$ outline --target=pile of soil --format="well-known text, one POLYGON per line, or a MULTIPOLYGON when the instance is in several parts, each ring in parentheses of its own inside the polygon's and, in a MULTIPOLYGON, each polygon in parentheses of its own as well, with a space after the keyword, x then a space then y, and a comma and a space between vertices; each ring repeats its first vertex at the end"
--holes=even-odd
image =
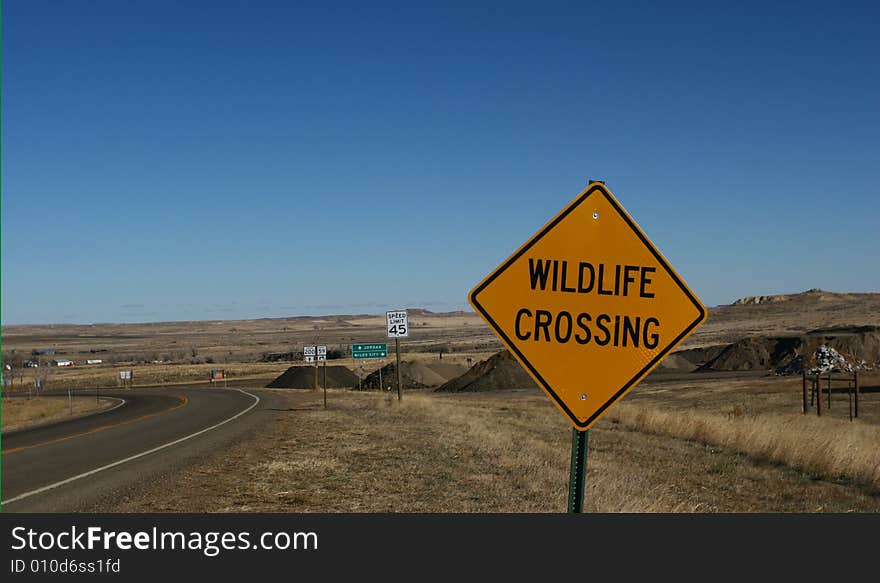
MULTIPOLYGON (((416 389, 433 388, 441 385, 465 372, 468 368, 459 364, 439 362, 403 361, 401 365, 401 375, 404 388, 409 389, 416 389)), ((396 388, 397 380, 397 370, 395 362, 381 368, 381 374, 382 382, 386 388, 390 386, 396 388)), ((363 390, 374 390, 379 388, 379 369, 365 377, 360 386, 363 390)), ((356 378, 353 386, 358 389, 358 383, 356 378)))
MULTIPOLYGON (((306 366, 293 366, 289 368, 281 375, 268 384, 265 388, 315 389, 315 366, 304 365, 306 366)), ((348 388, 352 386, 357 386, 358 380, 357 375, 347 368, 339 365, 327 365, 326 370, 326 380, 328 388, 348 388)), ((324 378, 324 366, 318 366, 318 388, 323 388, 324 378)))
POLYGON ((698 370, 731 371, 764 370, 772 368, 771 353, 776 351, 774 339, 757 336, 745 338, 729 345, 715 358, 701 366, 698 370))
POLYGON ((672 353, 662 360, 654 370, 657 372, 693 372, 698 366, 683 356, 677 353, 672 353))
POLYGON ((863 326, 861 327, 843 327, 815 330, 800 336, 772 337, 758 336, 745 338, 727 346, 715 357, 698 367, 697 371, 727 371, 772 370, 779 374, 798 374, 805 369, 809 370, 822 364, 818 360, 824 353, 819 350, 822 345, 839 353, 845 361, 857 368, 873 368, 880 365, 880 326, 863 326))
POLYGON ((478 392, 515 389, 538 389, 536 383, 513 357, 508 350, 504 350, 477 364, 461 376, 453 379, 437 388, 437 392, 478 392))
POLYGON ((728 346, 724 344, 695 348, 676 351, 669 355, 661 361, 655 370, 659 372, 667 371, 684 372, 692 372, 718 357, 728 346))

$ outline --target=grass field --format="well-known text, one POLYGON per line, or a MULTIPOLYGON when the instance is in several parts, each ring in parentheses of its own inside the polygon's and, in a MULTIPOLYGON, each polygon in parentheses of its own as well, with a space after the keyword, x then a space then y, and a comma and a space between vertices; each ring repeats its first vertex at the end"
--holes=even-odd
MULTIPOLYGON (((162 491, 136 490, 102 508, 116 512, 160 511, 165 512, 558 512, 565 510, 571 433, 568 424, 542 393, 525 391, 478 394, 407 393, 400 405, 392 395, 330 391, 328 411, 321 407, 320 391, 279 391, 286 405, 279 411, 262 411, 267 421, 239 444, 202 460, 186 470, 162 477, 162 491)), ((879 512, 880 502, 873 488, 845 476, 828 476, 740 449, 736 440, 728 446, 652 430, 635 422, 646 403, 621 404, 618 414, 602 420, 590 434, 586 510, 608 512, 879 512)), ((874 434, 868 432, 855 438, 861 445, 874 434)), ((828 418, 833 432, 840 420, 828 418)))
MULTIPOLYGON (((649 434, 672 436, 741 452, 756 460, 789 466, 821 479, 850 481, 862 485, 870 491, 880 493, 880 393, 861 394, 859 418, 849 421, 849 395, 838 393, 832 395, 832 410, 825 409, 820 419, 811 407, 806 415, 802 414, 802 387, 800 378, 782 377, 762 377, 739 379, 733 375, 726 379, 716 379, 703 383, 698 378, 679 381, 646 383, 620 406, 610 411, 609 418, 631 429, 649 434)), ((863 377, 868 384, 880 386, 880 375, 868 374, 863 377)))
POLYGON ((0 426, 4 432, 20 429, 34 425, 63 419, 109 408, 115 405, 119 401, 108 399, 97 400, 93 397, 73 397, 70 401, 65 397, 35 397, 33 398, 2 398, 2 420, 0 426))

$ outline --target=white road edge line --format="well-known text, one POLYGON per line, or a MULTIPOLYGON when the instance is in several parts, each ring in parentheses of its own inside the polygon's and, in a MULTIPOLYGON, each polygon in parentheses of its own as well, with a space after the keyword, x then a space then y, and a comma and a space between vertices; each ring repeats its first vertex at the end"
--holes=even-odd
POLYGON ((241 389, 234 389, 255 399, 254 403, 244 410, 231 417, 211 426, 186 436, 145 451, 66 479, 17 496, 13 498, 0 502, 3 506, 56 488, 78 480, 151 454, 161 450, 178 444, 215 429, 240 417, 247 413, 257 406, 261 400, 259 396, 250 393, 241 389))
POLYGON ((119 403, 110 409, 103 411, 99 411, 99 413, 106 413, 112 411, 125 404, 126 403, 125 399, 115 397, 107 396, 101 398, 108 399, 112 399, 118 401, 119 401, 119 403))

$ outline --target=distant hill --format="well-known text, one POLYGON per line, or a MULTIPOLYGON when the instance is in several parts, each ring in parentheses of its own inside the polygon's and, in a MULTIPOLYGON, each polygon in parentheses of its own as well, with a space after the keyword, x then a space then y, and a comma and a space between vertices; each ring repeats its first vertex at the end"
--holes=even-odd
POLYGON ((824 302, 855 301, 872 296, 880 296, 880 294, 870 293, 845 293, 831 292, 817 288, 813 288, 800 293, 757 296, 749 296, 735 300, 731 305, 735 306, 748 305, 754 305, 785 302, 811 301, 824 302))
POLYGON ((814 330, 841 327, 880 326, 880 293, 840 293, 817 289, 811 289, 801 293, 772 295, 750 296, 736 300, 732 304, 710 308, 706 323, 693 334, 684 344, 684 348, 732 343, 749 336, 782 336, 801 335, 814 330))

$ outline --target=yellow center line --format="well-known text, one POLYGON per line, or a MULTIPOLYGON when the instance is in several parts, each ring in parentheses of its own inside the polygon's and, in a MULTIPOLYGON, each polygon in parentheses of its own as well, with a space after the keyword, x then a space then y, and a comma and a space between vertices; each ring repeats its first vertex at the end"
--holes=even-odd
POLYGON ((137 422, 184 407, 188 404, 188 396, 174 396, 180 400, 178 404, 166 409, 117 423, 100 426, 88 431, 59 438, 40 443, 13 448, 0 451, 0 454, 5 455, 52 444, 100 432, 128 424, 137 422))

